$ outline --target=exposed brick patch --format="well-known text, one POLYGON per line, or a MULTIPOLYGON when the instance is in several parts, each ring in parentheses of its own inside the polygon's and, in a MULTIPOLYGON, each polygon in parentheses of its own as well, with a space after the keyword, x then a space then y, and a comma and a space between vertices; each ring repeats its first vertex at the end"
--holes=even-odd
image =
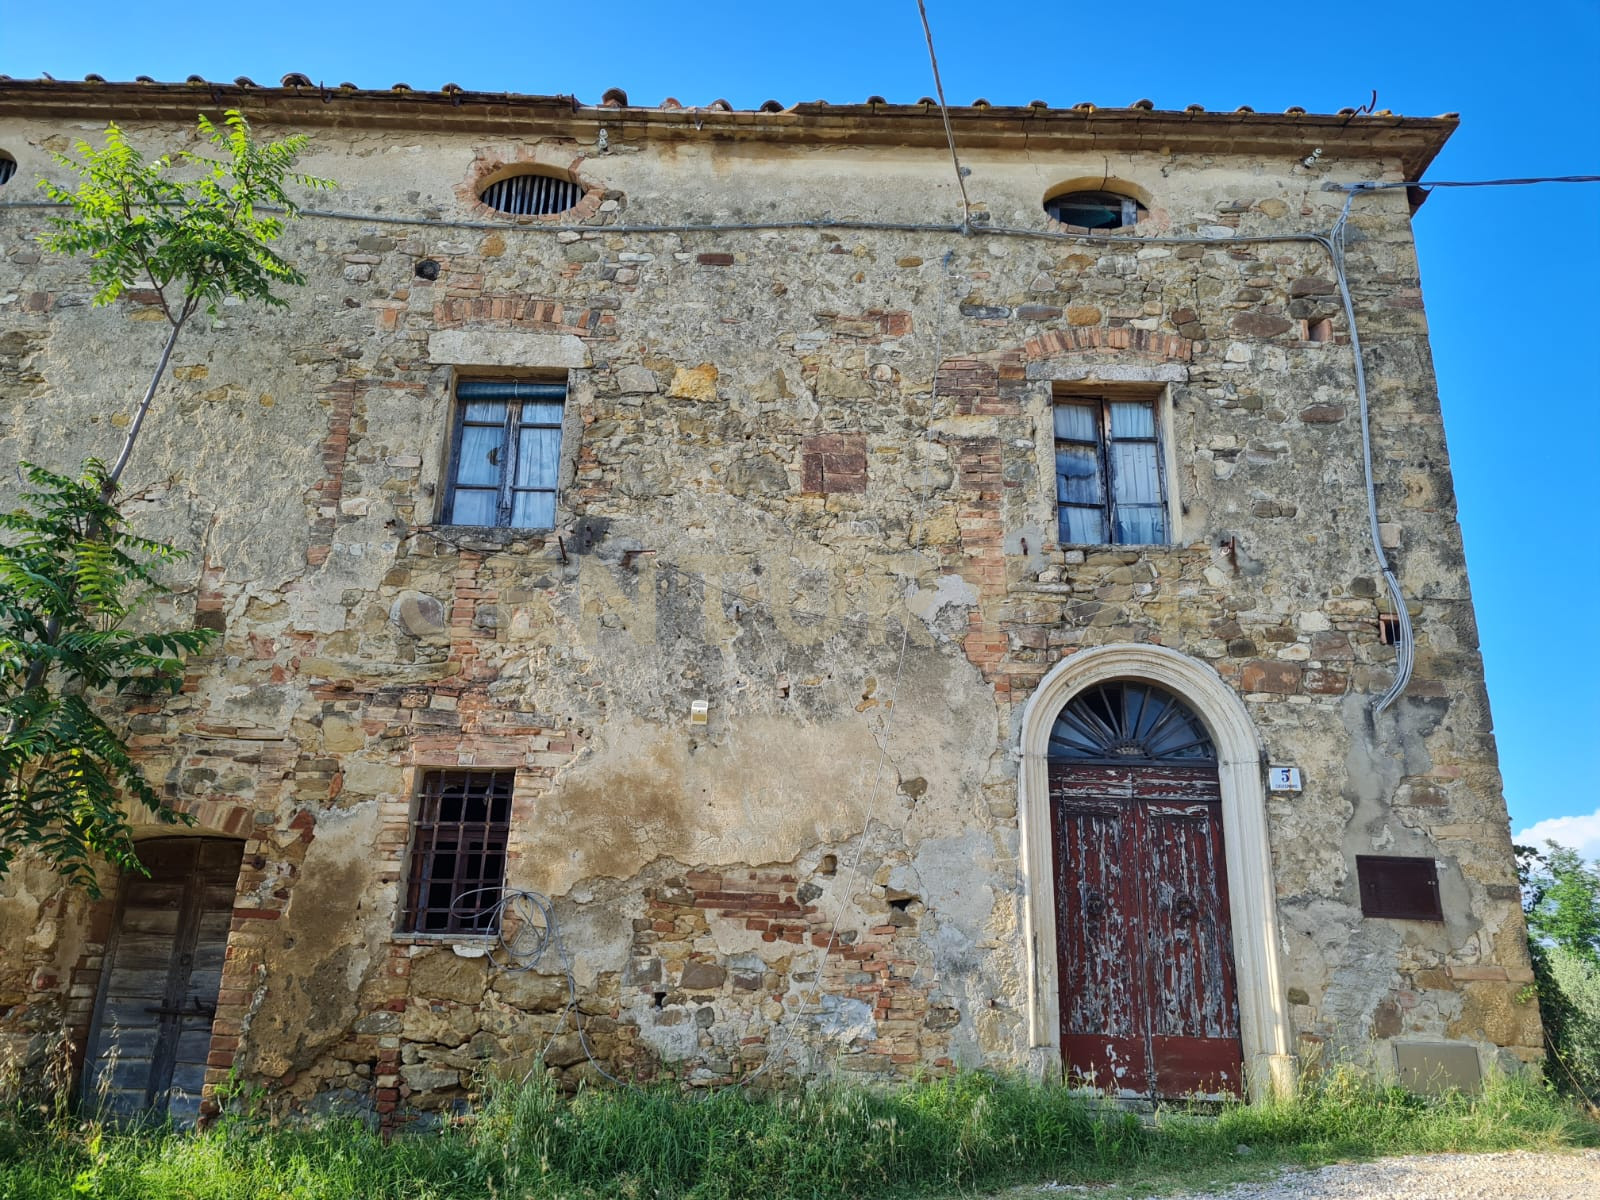
POLYGON ((875 343, 886 339, 902 337, 910 333, 913 327, 913 317, 908 311, 872 309, 860 314, 816 313, 818 323, 835 337, 866 343, 875 343))
POLYGON ((1244 692, 1290 694, 1300 691, 1303 673, 1302 668, 1292 663, 1258 659, 1243 664, 1240 670, 1240 685, 1244 692))
POLYGON ((938 369, 937 388, 940 398, 952 404, 959 415, 1019 416, 1022 412, 1023 376, 1020 361, 1015 355, 1007 355, 992 359, 949 359, 938 369))
MULTIPOLYGON (((1003 437, 982 436, 961 439, 950 446, 956 485, 956 520, 959 550, 945 564, 976 587, 982 601, 970 610, 962 647, 967 657, 1000 690, 1009 692, 1010 684, 1001 668, 1010 642, 998 618, 997 604, 1006 595, 1007 579, 1002 503, 1007 483, 1003 476, 1003 437)), ((937 378, 937 392, 961 415, 1021 416, 1023 395, 1020 364, 1013 354, 994 359, 954 358, 943 363, 937 378)))
MULTIPOLYGON (((208 558, 202 566, 196 592, 194 624, 198 628, 207 628, 223 634, 226 630, 225 599, 222 588, 225 577, 225 568, 221 562, 208 558)), ((188 660, 183 689, 191 693, 210 664, 206 656, 197 656, 188 660)))
POLYGON ((726 1062, 732 1068, 720 1075, 729 1081, 762 1063, 778 1022, 796 1020, 795 1004, 814 1011, 822 995, 858 1002, 872 1016, 876 1037, 854 1041, 838 1060, 845 1069, 884 1075, 908 1075, 923 1069, 948 1069, 949 1030, 955 1025, 954 1012, 933 1003, 925 986, 917 984, 917 916, 878 901, 887 911, 875 918, 864 913, 858 927, 843 923, 834 935, 834 915, 806 899, 795 875, 784 871, 727 869, 689 872, 646 890, 644 915, 637 921, 624 989, 650 996, 664 1023, 677 1023, 688 1009, 707 1004, 754 1011, 734 1024, 746 1031, 736 1044, 711 1045, 702 1061, 726 1062), (740 935, 733 931, 758 932, 763 943, 796 947, 756 968, 725 962, 721 948, 740 935), (783 1005, 783 1015, 775 1021, 757 1015, 764 1004, 783 1005))
POLYGON ((356 408, 358 384, 345 381, 332 384, 323 390, 320 398, 329 411, 328 430, 321 447, 323 476, 308 489, 306 499, 312 510, 310 522, 311 540, 306 552, 306 560, 309 566, 320 566, 329 555, 338 518, 353 417, 356 408))
POLYGON ((867 459, 865 434, 817 434, 805 438, 802 443, 802 491, 813 494, 859 493, 867 489, 867 459))

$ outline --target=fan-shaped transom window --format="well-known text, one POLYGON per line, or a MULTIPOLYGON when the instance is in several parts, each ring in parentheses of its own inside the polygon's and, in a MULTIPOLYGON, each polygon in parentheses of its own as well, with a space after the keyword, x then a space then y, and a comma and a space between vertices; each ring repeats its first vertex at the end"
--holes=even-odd
POLYGON ((17 161, 7 152, 0 149, 0 185, 4 185, 13 177, 17 169, 17 161))
POLYGON ((573 208, 582 198, 584 190, 580 184, 552 175, 529 172, 501 179, 488 185, 480 193, 480 201, 492 208, 511 215, 555 215, 573 208))
POLYGON ((1135 198, 1105 191, 1074 191, 1050 198, 1044 203, 1045 210, 1054 220, 1076 227, 1096 231, 1110 230, 1135 225, 1147 211, 1135 198))
POLYGON ((1059 714, 1050 734, 1048 756, 1053 761, 1104 762, 1215 761, 1216 755, 1212 741, 1197 716, 1179 698, 1153 685, 1136 681, 1110 681, 1087 688, 1068 701, 1059 714))

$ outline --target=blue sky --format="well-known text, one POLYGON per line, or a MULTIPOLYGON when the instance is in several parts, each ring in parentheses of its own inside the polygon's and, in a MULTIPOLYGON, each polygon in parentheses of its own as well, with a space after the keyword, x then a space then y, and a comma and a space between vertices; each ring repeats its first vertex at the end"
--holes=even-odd
MULTIPOLYGON (((1415 221, 1428 312, 1514 830, 1557 835, 1600 858, 1600 802, 1586 740, 1599 730, 1600 519, 1591 492, 1600 467, 1600 391, 1593 282, 1600 277, 1600 184, 1437 191, 1415 221)), ((1407 5, 1300 6, 1245 0, 1211 10, 1159 0, 1132 5, 1046 5, 1037 10, 927 0, 950 102, 1127 104, 1148 97, 1158 106, 1328 111, 1368 102, 1412 116, 1460 112, 1463 124, 1429 174, 1441 180, 1600 173, 1600 0, 1549 0, 1526 13, 1478 0, 1423 0, 1407 5)), ((156 12, 153 6, 83 0, 69 7, 11 1, 0 24, 0 74, 77 79, 92 71, 111 79, 250 76, 264 84, 297 70, 320 82, 570 93, 593 103, 607 87, 622 86, 634 103, 729 101, 736 107, 814 99, 912 101, 933 91, 915 0, 811 0, 800 7, 721 2, 459 7, 434 3, 304 3, 156 12)))

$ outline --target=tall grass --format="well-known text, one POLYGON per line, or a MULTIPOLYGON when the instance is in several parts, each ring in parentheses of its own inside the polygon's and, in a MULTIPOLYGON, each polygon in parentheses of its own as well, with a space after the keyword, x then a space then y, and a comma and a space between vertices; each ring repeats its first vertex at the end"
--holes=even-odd
POLYGON ((1482 1097, 1424 1101, 1335 1070, 1287 1104, 1227 1107, 1216 1114, 1167 1109, 1151 1120, 1094 1106, 1061 1087, 972 1073, 880 1091, 839 1086, 781 1095, 686 1094, 665 1088, 593 1090, 565 1099, 546 1080, 488 1084, 473 1116, 445 1129, 383 1141, 363 1124, 344 1120, 294 1128, 236 1115, 203 1135, 161 1130, 121 1130, 19 1113, 0 1118, 0 1200, 95 1197, 105 1200, 533 1200, 602 1197, 697 1200, 781 1200, 828 1197, 909 1197, 1046 1180, 1130 1183, 1237 1171, 1243 1145, 1254 1168, 1401 1152, 1560 1147, 1600 1143, 1600 1130, 1538 1084, 1524 1079, 1493 1080, 1482 1097))

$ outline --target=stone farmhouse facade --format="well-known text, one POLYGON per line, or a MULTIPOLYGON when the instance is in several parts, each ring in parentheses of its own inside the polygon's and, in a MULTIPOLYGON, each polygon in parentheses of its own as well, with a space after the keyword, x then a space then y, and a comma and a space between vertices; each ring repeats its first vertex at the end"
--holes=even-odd
POLYGON ((1417 180, 1455 126, 1454 118, 969 105, 950 112, 970 213, 933 103, 731 107, 321 86, 291 75, 281 85, 0 81, 0 150, 16 167, 0 191, 0 458, 67 467, 109 453, 166 328, 144 292, 92 310, 83 264, 42 253, 35 178, 60 175, 49 155, 115 121, 151 152, 192 139, 195 112, 241 108, 262 135, 307 134, 304 170, 336 181, 282 241, 309 280, 279 313, 232 306, 185 338, 124 485, 136 527, 191 551, 161 618, 220 631, 176 698, 126 712, 132 744, 193 827, 141 826, 148 878, 109 878, 97 903, 22 862, 0 888, 0 1039, 30 1071, 66 1032, 87 1094, 189 1118, 233 1071, 283 1109, 361 1111, 390 1126, 461 1103, 480 1068, 524 1070, 538 1055, 565 1080, 676 1078, 691 1084, 985 1068, 1063 1072, 1129 1097, 1265 1092, 1340 1059, 1425 1088, 1538 1059, 1541 1041, 1507 825, 1410 228, 1417 189, 1370 190, 1350 202, 1345 261, 1367 385, 1376 524, 1410 617, 1398 619, 1371 535, 1352 335, 1326 240, 1349 194, 1323 185, 1417 180), (1404 649, 1415 656, 1403 693, 1378 712, 1404 649))

